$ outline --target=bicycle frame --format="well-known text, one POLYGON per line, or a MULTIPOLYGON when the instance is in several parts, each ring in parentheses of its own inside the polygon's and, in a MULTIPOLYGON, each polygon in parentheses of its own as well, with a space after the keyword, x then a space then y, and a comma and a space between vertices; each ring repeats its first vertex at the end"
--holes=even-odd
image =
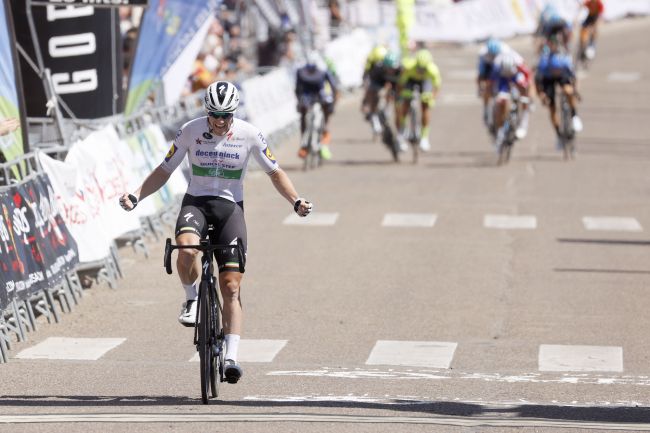
POLYGON ((225 381, 223 368, 224 360, 224 337, 220 318, 222 310, 217 289, 218 283, 214 275, 214 265, 212 259, 216 251, 230 250, 237 248, 240 273, 244 273, 245 261, 244 249, 241 239, 237 238, 237 245, 221 245, 211 244, 209 238, 210 228, 208 232, 208 237, 200 239, 199 245, 173 245, 170 238, 166 239, 164 258, 164 266, 168 274, 172 274, 171 259, 171 254, 174 249, 197 249, 202 251, 201 262, 201 279, 197 307, 197 318, 194 329, 194 340, 200 359, 202 402, 207 405, 210 391, 213 398, 218 396, 218 383, 225 381))
POLYGON ((418 162, 419 144, 421 137, 421 120, 420 118, 422 114, 420 110, 419 104, 421 104, 420 97, 420 90, 417 85, 413 90, 409 103, 409 107, 406 121, 408 122, 408 140, 411 144, 413 152, 413 164, 418 162))
POLYGON ((304 169, 313 168, 321 164, 320 151, 321 143, 321 139, 324 123, 324 113, 319 99, 315 96, 310 102, 308 110, 306 114, 306 126, 302 137, 302 141, 301 145, 309 151, 305 160, 304 169))

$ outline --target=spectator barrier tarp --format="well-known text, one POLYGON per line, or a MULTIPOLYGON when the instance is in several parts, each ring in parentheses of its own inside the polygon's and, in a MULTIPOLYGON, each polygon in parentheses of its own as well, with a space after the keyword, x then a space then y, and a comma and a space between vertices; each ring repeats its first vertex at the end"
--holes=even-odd
MULTIPOLYGON (((42 55, 43 67, 51 70, 54 92, 58 95, 76 118, 93 119, 114 115, 120 112, 123 104, 122 79, 122 68, 118 11, 113 8, 95 8, 91 6, 33 6, 31 10, 38 40, 33 41, 27 17, 27 5, 25 0, 11 0, 13 18, 16 31, 16 39, 36 64, 38 59, 35 49, 35 43, 42 55)), ((27 115, 31 117, 46 117, 47 111, 46 104, 47 100, 43 79, 22 56, 20 66, 23 79, 23 89, 26 101, 27 115)), ((67 109, 61 112, 68 118, 67 109)))
POLYGON ((118 200, 122 193, 135 190, 142 182, 145 176, 163 160, 168 147, 167 142, 158 126, 153 125, 124 141, 119 138, 111 125, 91 134, 83 140, 73 144, 64 162, 59 161, 39 152, 39 159, 45 172, 49 174, 63 216, 79 247, 80 262, 92 262, 107 257, 112 240, 140 226, 139 217, 153 214, 159 211, 177 195, 185 191, 187 184, 181 172, 176 170, 166 185, 157 193, 141 202, 134 212, 125 212, 119 207, 118 200))
MULTIPOLYGON (((0 0, 0 60, 0 107, 0 121, 13 118, 18 119, 23 126, 25 120, 22 101, 22 92, 19 94, 20 76, 16 67, 18 63, 15 48, 12 22, 9 7, 9 0, 0 0)), ((24 154, 26 142, 24 134, 25 129, 21 127, 16 130, 0 137, 0 150, 7 161, 11 161, 24 154)))
POLYGON ((131 115, 144 105, 149 96, 162 82, 162 78, 202 26, 204 22, 214 16, 222 0, 151 0, 149 7, 143 17, 139 32, 139 36, 129 82, 128 98, 125 112, 131 115))
POLYGON ((77 244, 68 229, 59 211, 51 184, 46 174, 41 173, 19 184, 8 188, 0 194, 0 205, 3 211, 0 220, 0 292, 4 292, 2 296, 5 301, 15 298, 26 299, 37 291, 50 288, 59 283, 67 272, 74 269, 78 262, 78 253, 77 244))

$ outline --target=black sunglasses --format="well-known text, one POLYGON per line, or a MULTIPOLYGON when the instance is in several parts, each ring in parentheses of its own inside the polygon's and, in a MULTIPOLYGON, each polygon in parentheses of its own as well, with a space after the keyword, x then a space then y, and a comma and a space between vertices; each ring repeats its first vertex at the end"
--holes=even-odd
POLYGON ((233 113, 213 112, 208 112, 209 116, 216 119, 223 119, 228 120, 233 117, 233 113))

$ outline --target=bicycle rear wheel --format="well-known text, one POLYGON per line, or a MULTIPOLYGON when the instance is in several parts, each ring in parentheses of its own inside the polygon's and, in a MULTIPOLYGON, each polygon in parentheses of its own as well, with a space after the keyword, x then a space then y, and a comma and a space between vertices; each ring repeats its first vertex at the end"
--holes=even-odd
POLYGON ((379 121, 382 129, 382 141, 388 148, 395 162, 399 162, 399 144, 391 127, 384 111, 380 110, 378 114, 379 121))
POLYGON ((418 161, 419 155, 419 146, 420 136, 419 125, 419 121, 417 109, 412 101, 409 110, 409 120, 410 124, 409 141, 410 141, 413 153, 413 162, 415 165, 418 161))
POLYGON ((197 328, 198 326, 198 340, 197 347, 199 354, 200 361, 201 393, 203 404, 208 404, 211 378, 213 373, 212 372, 213 359, 212 354, 212 348, 210 342, 210 330, 211 326, 210 313, 210 285, 206 282, 200 282, 197 328))
POLYGON ((211 300, 210 305, 211 309, 210 322, 210 360, 211 366, 210 375, 211 395, 214 399, 218 396, 219 390, 219 384, 221 377, 221 369, 220 356, 222 350, 220 336, 220 323, 219 310, 215 291, 210 291, 210 298, 211 300))

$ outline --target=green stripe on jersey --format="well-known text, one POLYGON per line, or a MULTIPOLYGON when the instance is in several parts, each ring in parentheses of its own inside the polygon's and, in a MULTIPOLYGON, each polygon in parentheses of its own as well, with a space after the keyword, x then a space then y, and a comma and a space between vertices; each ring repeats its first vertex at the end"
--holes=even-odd
POLYGON ((201 167, 196 165, 192 165, 192 174, 197 176, 210 177, 217 177, 225 179, 240 179, 242 175, 243 169, 237 170, 229 170, 217 167, 201 167))

